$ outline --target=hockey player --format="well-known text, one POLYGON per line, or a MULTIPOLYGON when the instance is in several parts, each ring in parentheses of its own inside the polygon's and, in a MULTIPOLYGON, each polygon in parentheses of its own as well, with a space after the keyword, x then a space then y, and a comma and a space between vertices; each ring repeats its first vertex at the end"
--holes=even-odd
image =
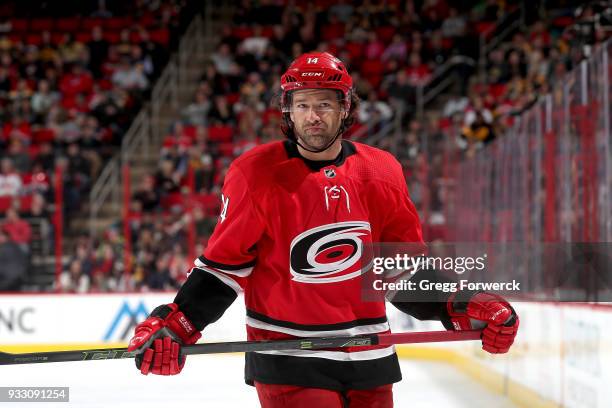
MULTIPOLYGON (((341 61, 328 53, 308 53, 296 59, 281 78, 283 130, 288 140, 266 144, 252 149, 234 161, 226 177, 222 194, 222 211, 204 254, 198 258, 172 304, 157 306, 146 320, 137 326, 128 350, 139 352, 135 362, 141 372, 168 375, 179 374, 186 360, 180 352, 181 345, 196 343, 206 326, 218 320, 240 292, 244 293, 247 312, 247 332, 249 341, 302 337, 356 335, 389 332, 384 302, 362 302, 361 297, 359 258, 363 242, 423 242, 418 214, 409 198, 400 164, 390 154, 376 148, 342 139, 342 135, 352 122, 357 105, 351 77, 341 61)), ((334 350, 246 352, 245 381, 255 386, 263 408, 292 407, 392 407, 392 384, 402 379, 394 347, 373 346, 334 350)), ((440 293, 439 302, 394 302, 399 309, 420 319, 440 320, 448 329, 470 329, 475 320, 485 325, 482 339, 483 349, 491 353, 507 353, 517 332, 519 320, 511 306, 502 298, 493 294, 460 292, 452 295, 440 293)), ((441 275, 419 270, 412 279, 445 280, 441 275)))

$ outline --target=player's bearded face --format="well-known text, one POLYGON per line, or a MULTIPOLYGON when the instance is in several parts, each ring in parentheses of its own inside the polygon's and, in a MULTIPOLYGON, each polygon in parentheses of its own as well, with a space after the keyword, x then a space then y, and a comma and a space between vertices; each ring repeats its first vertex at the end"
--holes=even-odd
POLYGON ((320 149, 326 146, 335 138, 342 120, 346 117, 347 113, 344 111, 342 103, 338 98, 338 94, 335 90, 327 89, 307 89, 305 90, 295 91, 292 96, 290 117, 294 125, 294 131, 300 142, 307 147, 314 149, 320 149))

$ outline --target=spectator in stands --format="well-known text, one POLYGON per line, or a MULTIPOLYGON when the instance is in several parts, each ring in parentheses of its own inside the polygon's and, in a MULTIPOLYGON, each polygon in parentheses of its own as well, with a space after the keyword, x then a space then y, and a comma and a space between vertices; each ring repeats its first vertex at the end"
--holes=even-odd
POLYGON ((160 202, 160 198, 159 191, 155 187, 156 181, 153 176, 147 175, 143 179, 133 196, 133 200, 138 201, 141 205, 142 211, 147 212, 152 212, 157 210, 159 206, 160 202))
POLYGON ((0 196, 16 196, 21 193, 22 185, 22 180, 20 176, 16 171, 14 167, 11 159, 6 157, 0 160, 0 196))
POLYGON ((78 259, 73 259, 69 264, 68 269, 61 273, 59 281, 59 291, 66 293, 87 293, 90 289, 90 277, 83 273, 81 261, 78 259))
POLYGON ((62 76, 59 84, 59 88, 63 95, 63 98, 73 98, 78 94, 88 94, 92 91, 93 83, 93 79, 90 73, 85 70, 81 62, 75 61, 67 73, 62 76))
POLYGON ((208 115, 208 119, 211 125, 225 125, 234 123, 234 118, 230 107, 227 101, 227 97, 224 95, 215 95, 214 99, 214 103, 208 115))
POLYGON ((435 68, 440 66, 446 62, 450 55, 448 50, 444 47, 442 34, 439 29, 431 33, 430 42, 429 46, 426 51, 426 58, 432 70, 435 70, 435 68))
POLYGON ((48 80, 43 79, 38 82, 38 90, 33 94, 31 103, 33 112, 36 116, 34 122, 40 124, 45 124, 47 120, 47 116, 50 110, 60 100, 60 96, 57 92, 51 91, 48 80))
POLYGON ((112 74, 112 82, 116 85, 126 90, 143 91, 148 87, 148 80, 144 71, 144 67, 142 63, 131 64, 129 58, 122 58, 117 70, 112 74))
POLYGON ((45 172, 49 173, 53 171, 54 167, 55 159, 55 155, 51 143, 47 142, 44 142, 39 145, 39 151, 35 158, 34 165, 39 164, 45 172))
POLYGON ((253 55, 258 59, 262 58, 270 42, 268 38, 262 35, 262 27, 259 25, 255 25, 253 31, 253 35, 250 36, 244 39, 241 45, 246 52, 253 55))
POLYGON ((12 138, 9 144, 8 151, 6 157, 10 159, 13 164, 14 168, 18 173, 23 174, 27 173, 30 169, 31 165, 31 160, 30 156, 24 148, 24 144, 21 138, 12 138))
POLYGON ((15 208, 11 207, 6 212, 6 220, 3 222, 2 227, 5 232, 9 237, 9 239, 17 244, 24 253, 29 253, 29 248, 32 238, 32 231, 29 223, 21 218, 15 208))
POLYGON ((477 148, 479 148, 495 139, 495 134, 493 126, 493 116, 490 110, 484 107, 481 97, 474 97, 471 106, 466 113, 461 135, 463 141, 462 146, 467 149, 470 154, 477 148))
POLYGON ((379 39, 375 31, 370 31, 368 35, 368 41, 365 45, 364 55, 366 59, 373 60, 377 60, 381 58, 385 49, 384 43, 379 39))
POLYGON ((19 291, 26 274, 27 268, 27 256, 16 243, 12 241, 7 233, 0 227, 0 265, 2 265, 0 276, 0 291, 19 291))
POLYGON ((174 192, 178 192, 180 184, 181 176, 175 169, 174 163, 171 160, 165 159, 161 161, 157 174, 156 172, 156 185, 158 193, 161 197, 174 192))
POLYGON ((466 32, 467 24, 465 18, 461 15, 459 15, 457 10, 454 6, 449 9, 449 15, 443 22, 441 27, 442 35, 447 38, 453 38, 458 39, 464 36, 466 32))
POLYGON ((354 11, 354 7, 351 3, 344 0, 338 0, 331 6, 328 12, 332 15, 336 16, 338 20, 344 23, 347 23, 353 15, 354 11))
POLYGON ((409 57, 409 65, 406 69, 407 78, 409 83, 414 87, 418 86, 423 85, 427 82, 431 75, 431 69, 427 65, 422 63, 421 57, 418 53, 413 51, 409 57))
POLYGON ((198 90, 195 95, 195 100, 190 104, 182 110, 182 115, 185 121, 191 125, 202 126, 206 126, 208 113, 211 108, 211 103, 208 96, 204 90, 198 90))
POLYGON ((221 43, 215 52, 211 56, 211 60, 213 61, 215 68, 218 73, 222 75, 226 75, 230 74, 232 64, 235 62, 228 44, 221 43))
POLYGON ((386 77, 383 82, 382 87, 388 94, 391 104, 395 110, 406 114, 413 111, 415 99, 415 90, 413 85, 409 81, 406 71, 402 69, 395 73, 393 73, 386 77))
POLYGON ((32 200, 28 216, 30 218, 37 218, 50 219, 50 214, 47 208, 46 201, 44 197, 41 193, 34 193, 32 196, 32 200))
POLYGON ((407 43, 403 37, 401 33, 395 33, 392 38, 391 42, 386 48, 381 57, 383 61, 386 61, 392 59, 399 61, 404 61, 408 54, 408 48, 407 43))
POLYGON ((96 118, 90 115, 91 116, 86 116, 83 124, 81 128, 81 134, 78 144, 81 149, 83 156, 90 166, 90 172, 92 179, 96 178, 100 171, 102 166, 102 155, 108 157, 110 154, 107 149, 103 148, 102 135, 98 127, 98 122, 96 118))
POLYGON ((169 266, 170 256, 168 253, 164 253, 157 258, 154 269, 147 271, 145 283, 148 288, 154 290, 169 290, 175 288, 176 284, 171 277, 169 266))
POLYGON ((361 123, 376 123, 381 120, 385 122, 389 121, 393 116, 393 112, 388 103, 379 99, 375 91, 373 89, 368 95, 367 100, 361 102, 359 106, 358 118, 361 123))
POLYGON ((109 42, 104 38, 103 29, 99 26, 95 26, 92 30, 92 39, 87 44, 89 52, 89 62, 88 66, 94 77, 97 79, 101 78, 103 74, 102 70, 102 66, 107 57, 109 48, 109 42))

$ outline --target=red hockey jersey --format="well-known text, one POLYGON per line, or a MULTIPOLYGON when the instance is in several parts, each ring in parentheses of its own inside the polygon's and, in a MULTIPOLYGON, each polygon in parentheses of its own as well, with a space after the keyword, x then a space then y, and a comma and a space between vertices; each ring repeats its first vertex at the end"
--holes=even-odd
MULTIPOLYGON (((207 282, 196 291, 187 289, 174 300, 201 327, 217 319, 235 298, 243 290, 247 313, 248 340, 277 339, 299 337, 356 335, 389 332, 384 302, 364 302, 361 298, 361 278, 360 259, 363 242, 422 242, 420 223, 415 209, 409 198, 400 163, 387 152, 358 143, 342 140, 342 151, 335 160, 326 162, 310 161, 300 156, 295 144, 287 141, 271 143, 254 148, 234 161, 226 177, 222 195, 222 212, 204 254, 198 259, 190 277, 196 274, 207 282)), ((399 381, 401 377, 394 347, 373 346, 368 348, 325 350, 274 351, 247 353, 246 381, 307 386, 335 389, 363 389, 399 381)))

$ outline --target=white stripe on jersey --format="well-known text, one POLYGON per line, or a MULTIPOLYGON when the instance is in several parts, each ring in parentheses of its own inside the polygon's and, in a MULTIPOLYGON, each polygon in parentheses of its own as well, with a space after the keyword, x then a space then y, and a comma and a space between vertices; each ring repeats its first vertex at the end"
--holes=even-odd
POLYGON ((270 351, 261 351, 255 352, 260 354, 281 355, 297 357, 307 357, 322 358, 339 361, 360 361, 376 359, 385 357, 395 354, 395 346, 390 346, 385 348, 362 351, 348 352, 317 350, 300 350, 270 351))
POLYGON ((205 266, 200 266, 196 268, 192 268, 191 273, 195 269, 209 273, 217 278, 232 289, 238 294, 243 291, 238 283, 233 279, 223 274, 213 270, 205 266))
POLYGON ((213 267, 204 263, 197 258, 194 262, 195 266, 199 268, 204 269, 211 271, 211 270, 231 275, 242 277, 246 277, 250 275, 254 267, 245 268, 238 270, 230 270, 219 268, 213 267))
POLYGON ((350 336, 381 333, 389 330, 389 322, 374 324, 357 326, 349 329, 330 330, 326 331, 304 330, 293 329, 267 323, 247 316, 246 320, 246 324, 251 327, 261 329, 283 333, 298 337, 314 337, 337 336, 350 336))

